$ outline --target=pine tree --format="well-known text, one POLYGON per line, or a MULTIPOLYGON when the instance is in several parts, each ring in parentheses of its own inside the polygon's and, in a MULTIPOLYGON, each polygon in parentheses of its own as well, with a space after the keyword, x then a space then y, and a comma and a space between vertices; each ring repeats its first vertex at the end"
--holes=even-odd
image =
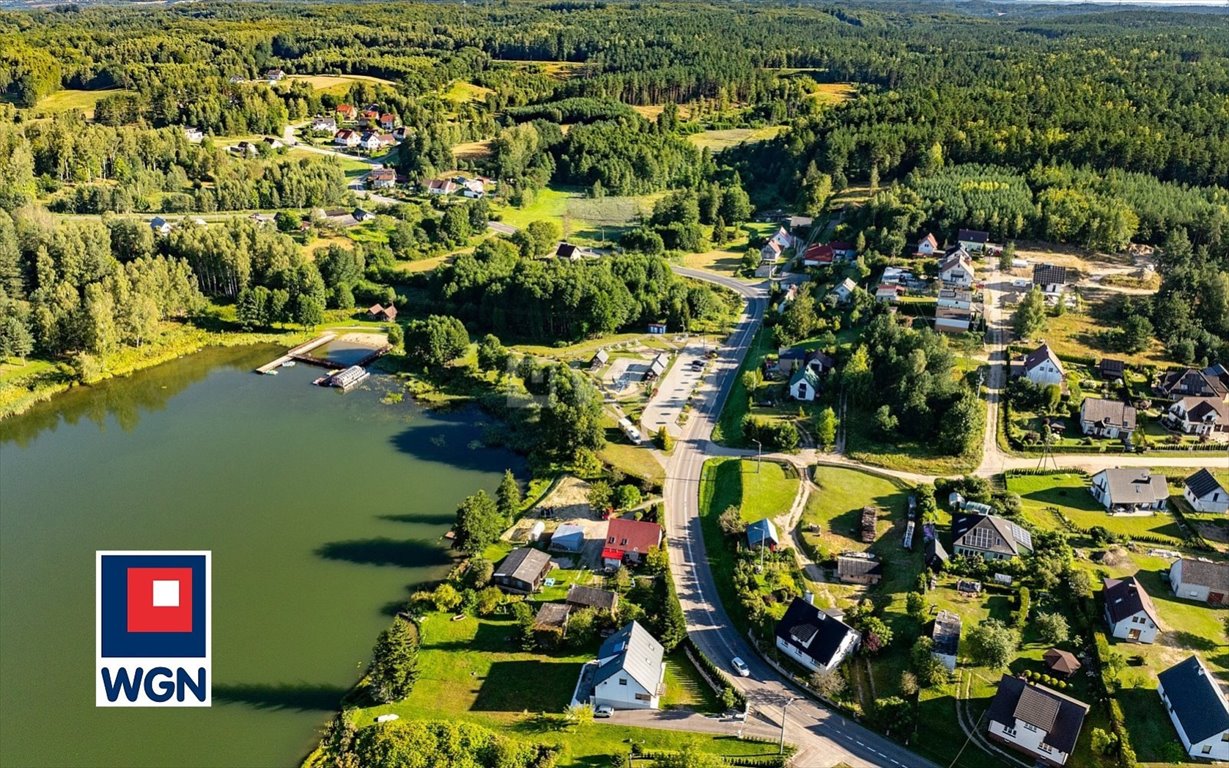
POLYGON ((373 697, 382 704, 404 699, 410 694, 419 675, 418 656, 419 643, 415 627, 405 619, 396 616, 391 626, 382 632, 377 641, 370 670, 370 684, 373 697))
POLYGON ((522 495, 518 484, 513 474, 509 468, 505 473, 496 493, 497 507, 505 522, 511 522, 519 512, 522 504, 522 495))

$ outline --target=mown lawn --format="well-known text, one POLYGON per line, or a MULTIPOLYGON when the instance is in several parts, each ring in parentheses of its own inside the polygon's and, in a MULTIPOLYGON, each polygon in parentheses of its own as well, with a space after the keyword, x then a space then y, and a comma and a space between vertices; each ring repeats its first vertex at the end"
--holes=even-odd
MULTIPOLYGON (((606 764, 606 757, 624 754, 633 741, 649 749, 676 749, 693 740, 706 750, 721 755, 754 755, 772 752, 763 744, 681 732, 635 728, 599 723, 577 729, 564 728, 557 719, 541 715, 561 713, 570 701, 582 664, 592 658, 593 649, 548 654, 523 652, 512 642, 515 626, 509 617, 478 619, 470 617, 454 622, 449 615, 434 613, 423 618, 419 679, 411 695, 403 702, 360 709, 356 718, 360 727, 372 724, 377 716, 393 712, 406 719, 457 719, 475 722, 525 740, 562 746, 560 766, 579 768, 606 764)), ((672 662, 667 668, 684 689, 673 698, 675 706, 702 699, 687 673, 672 662)))
POLYGON ((751 394, 743 383, 743 372, 760 369, 764 360, 770 352, 775 352, 772 343, 772 332, 761 327, 757 332, 747 353, 739 374, 735 379, 712 436, 713 441, 732 446, 746 446, 742 433, 742 421, 751 408, 751 394))
POLYGON ((1178 524, 1167 511, 1147 516, 1110 516, 1092 496, 1088 489, 1090 480, 1081 473, 1015 476, 1007 478, 1007 489, 1021 495, 1024 518, 1039 528, 1047 530, 1062 530, 1060 523, 1047 508, 1055 507, 1076 525, 1084 529, 1101 526, 1112 532, 1129 536, 1154 536, 1170 539, 1175 546, 1182 545, 1183 539, 1178 524))
MULTIPOLYGON (((711 485, 707 490, 710 504, 719 516, 728 506, 738 506, 743 520, 748 522, 775 517, 788 512, 796 496, 800 482, 793 468, 769 461, 758 462, 753 459, 740 460, 730 458, 711 461, 705 466, 705 477, 711 485)), ((706 491, 702 488, 702 500, 706 491)))

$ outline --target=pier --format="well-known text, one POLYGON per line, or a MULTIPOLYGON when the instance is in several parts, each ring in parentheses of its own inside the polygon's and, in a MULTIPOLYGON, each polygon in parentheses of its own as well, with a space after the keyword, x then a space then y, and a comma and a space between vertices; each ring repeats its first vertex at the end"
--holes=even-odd
POLYGON ((337 334, 328 332, 315 339, 290 349, 286 354, 256 369, 256 373, 266 374, 283 366, 283 364, 292 360, 299 360, 313 364, 322 365, 328 367, 333 367, 329 362, 305 354, 335 339, 337 334))

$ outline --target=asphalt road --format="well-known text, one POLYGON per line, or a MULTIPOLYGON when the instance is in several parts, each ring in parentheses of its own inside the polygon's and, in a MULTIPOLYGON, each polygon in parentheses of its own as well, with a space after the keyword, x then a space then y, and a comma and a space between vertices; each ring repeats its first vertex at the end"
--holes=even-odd
POLYGON ((667 530, 672 571, 686 619, 688 632, 699 648, 718 664, 727 665, 733 656, 740 656, 752 671, 749 678, 731 678, 747 697, 754 713, 780 727, 786 703, 785 739, 800 750, 793 764, 805 768, 828 768, 842 762, 854 768, 902 766, 932 768, 934 764, 849 719, 811 702, 759 657, 731 623, 717 596, 713 574, 708 565, 698 514, 699 484, 702 467, 709 454, 711 433, 768 303, 766 284, 749 284, 707 272, 675 267, 676 273, 722 285, 747 298, 747 306, 727 344, 721 351, 708 387, 684 429, 668 465, 664 492, 667 510, 667 530))

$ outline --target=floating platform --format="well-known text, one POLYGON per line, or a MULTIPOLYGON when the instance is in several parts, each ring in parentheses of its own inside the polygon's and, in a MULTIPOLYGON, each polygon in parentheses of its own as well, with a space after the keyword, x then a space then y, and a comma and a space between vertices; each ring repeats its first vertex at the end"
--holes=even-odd
POLYGON ((344 392, 348 391, 359 384, 370 376, 369 372, 360 366, 356 365, 340 371, 336 371, 316 379, 314 383, 320 386, 339 388, 344 392))

